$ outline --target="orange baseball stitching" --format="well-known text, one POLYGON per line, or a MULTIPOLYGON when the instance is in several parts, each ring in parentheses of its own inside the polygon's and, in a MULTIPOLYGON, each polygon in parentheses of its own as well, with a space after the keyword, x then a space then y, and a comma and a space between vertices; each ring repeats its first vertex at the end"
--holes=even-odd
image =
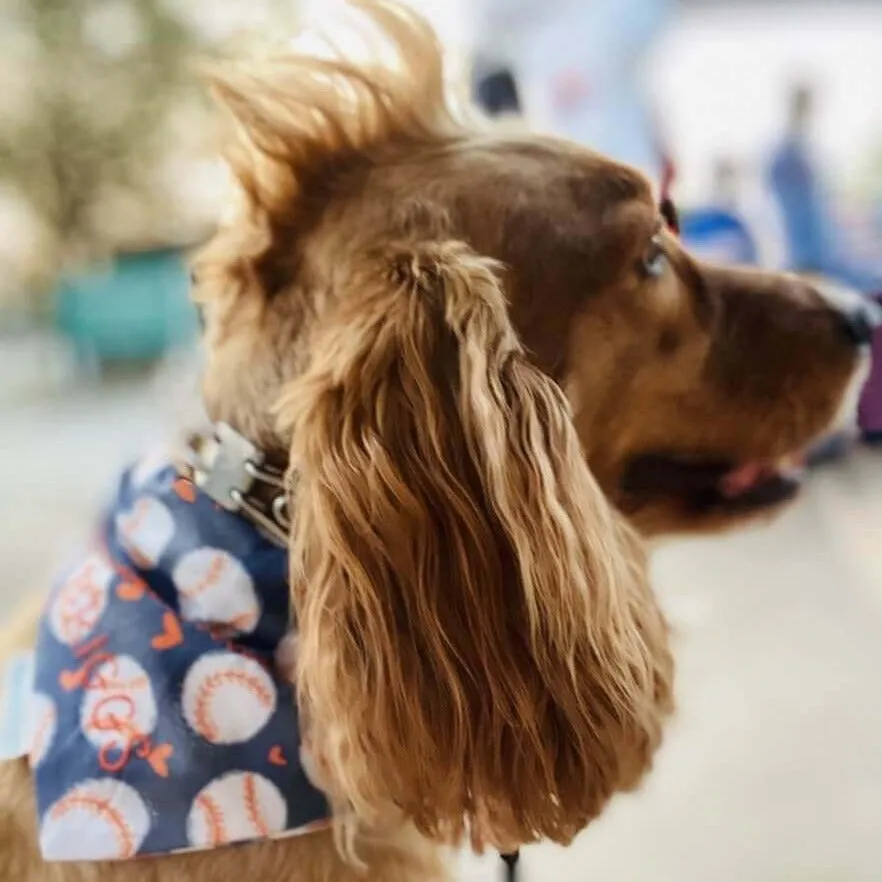
POLYGON ((202 578, 194 584, 184 589, 181 589, 181 593, 185 595, 188 599, 193 599, 205 593, 208 589, 216 586, 226 565, 226 559, 222 554, 217 553, 202 578))
MULTIPOLYGON (((185 587, 179 587, 180 592, 188 601, 193 601, 206 593, 209 589, 217 586, 220 582, 223 571, 229 566, 227 558, 221 553, 217 553, 202 578, 194 584, 185 587)), ((234 628, 237 633, 245 633, 251 629, 259 617, 259 613, 253 609, 233 616, 229 621, 222 623, 227 626, 234 628)))
POLYGON ((72 793, 58 802, 50 813, 50 817, 57 820, 59 815, 71 806, 80 806, 95 816, 107 820, 116 832, 116 836, 123 858, 130 858, 135 850, 133 833, 130 827, 124 820, 121 814, 110 805, 109 800, 72 793))
POLYGON ((250 821, 261 837, 265 837, 269 835, 270 831, 262 816, 258 802, 256 788, 256 779, 254 775, 250 774, 245 774, 243 781, 243 785, 246 811, 250 821))
POLYGON ((207 706, 220 686, 225 683, 230 682, 246 686, 262 701, 267 708, 272 707, 273 701, 272 695, 255 677, 244 672, 228 670, 215 673, 205 679, 199 692, 194 711, 195 720, 200 733, 208 740, 214 742, 218 736, 217 728, 208 717, 207 706))
POLYGON ((206 814, 206 822, 209 829, 210 845, 214 847, 221 845, 227 842, 227 836, 224 823, 224 817, 223 812, 219 805, 207 795, 203 793, 196 796, 196 805, 200 807, 206 814))

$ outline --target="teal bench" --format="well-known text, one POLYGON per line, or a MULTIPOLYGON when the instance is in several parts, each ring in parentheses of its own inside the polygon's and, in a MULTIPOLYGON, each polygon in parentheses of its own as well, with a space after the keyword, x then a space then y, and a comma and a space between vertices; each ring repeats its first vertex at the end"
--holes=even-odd
POLYGON ((193 338, 198 326, 196 313, 188 298, 189 281, 184 250, 163 249, 133 253, 120 254, 107 264, 69 274, 61 280, 55 301, 55 318, 58 329, 70 341, 81 363, 101 365, 113 361, 148 362, 157 360, 171 349, 185 345, 193 338))

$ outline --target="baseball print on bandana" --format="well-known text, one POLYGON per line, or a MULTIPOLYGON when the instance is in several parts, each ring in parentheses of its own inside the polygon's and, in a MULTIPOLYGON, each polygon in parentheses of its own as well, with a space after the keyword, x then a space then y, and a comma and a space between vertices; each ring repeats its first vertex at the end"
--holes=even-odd
POLYGON ((35 656, 34 692, 30 704, 30 761, 36 781, 42 855, 48 860, 118 860, 301 833, 326 825, 330 813, 323 795, 309 782, 296 705, 283 659, 285 647, 291 643, 287 555, 242 518, 223 510, 171 466, 153 458, 125 474, 95 548, 61 580, 47 603, 35 656))

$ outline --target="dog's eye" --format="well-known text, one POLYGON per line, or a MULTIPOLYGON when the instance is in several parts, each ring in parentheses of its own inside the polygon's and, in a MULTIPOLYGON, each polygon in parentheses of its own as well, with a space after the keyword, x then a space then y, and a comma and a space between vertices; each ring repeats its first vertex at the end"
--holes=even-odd
POLYGON ((642 268, 646 275, 654 278, 658 278, 663 274, 667 264, 667 256, 659 237, 654 237, 651 241, 648 249, 643 259, 642 268))

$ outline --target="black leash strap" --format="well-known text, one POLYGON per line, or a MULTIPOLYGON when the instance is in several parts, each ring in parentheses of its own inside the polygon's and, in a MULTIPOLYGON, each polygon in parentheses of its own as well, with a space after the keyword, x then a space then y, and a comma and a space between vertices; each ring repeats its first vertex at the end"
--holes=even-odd
POLYGON ((520 856, 518 850, 512 853, 504 854, 500 855, 505 865, 505 882, 516 882, 517 876, 517 866, 520 856))

